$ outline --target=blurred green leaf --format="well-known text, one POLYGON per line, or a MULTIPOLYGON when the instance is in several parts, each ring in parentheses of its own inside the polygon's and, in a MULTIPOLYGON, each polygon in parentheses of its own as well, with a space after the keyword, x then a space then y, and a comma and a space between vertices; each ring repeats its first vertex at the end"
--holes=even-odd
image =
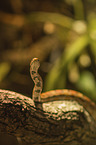
POLYGON ((5 62, 1 62, 3 63, 0 63, 0 82, 6 77, 9 72, 11 68, 11 67, 10 63, 5 62))
POLYGON ((78 56, 79 56, 83 49, 85 49, 88 44, 89 40, 88 36, 87 35, 83 35, 81 36, 75 40, 72 44, 69 44, 71 45, 67 48, 66 49, 63 54, 62 61, 62 67, 66 66, 64 65, 66 64, 73 60, 78 56))
POLYGON ((61 14, 55 13, 53 13, 49 12, 51 13, 45 12, 35 12, 31 13, 31 14, 27 16, 27 20, 33 23, 34 22, 49 22, 62 26, 67 28, 71 28, 73 21, 73 19, 69 17, 65 16, 61 14))
POLYGON ((79 19, 84 19, 84 8, 82 0, 72 0, 73 8, 74 8, 75 18, 81 20, 79 19))
MULTIPOLYGON (((69 63, 76 59, 77 55, 78 57, 84 48, 85 49, 88 44, 88 36, 86 35, 84 35, 80 37, 67 48, 66 47, 66 51, 64 51, 62 57, 60 58, 56 61, 54 66, 48 75, 47 74, 45 85, 45 90, 49 90, 53 89, 60 88, 59 85, 62 86, 59 84, 61 79, 63 79, 64 76, 66 79, 66 73, 68 65, 68 63, 69 63), (65 74, 61 76, 63 77, 60 79, 61 74, 65 74)), ((62 87, 64 87, 63 85, 62 87)), ((64 83, 65 85, 65 82, 64 83)))
POLYGON ((96 101, 96 84, 95 79, 92 73, 88 71, 83 71, 85 72, 82 72, 79 80, 76 85, 77 85, 78 88, 83 92, 87 94, 87 96, 88 96, 92 99, 96 101))
POLYGON ((95 16, 90 14, 88 21, 88 26, 89 36, 90 40, 89 38, 90 42, 89 40, 91 48, 92 52, 95 57, 96 60, 96 14, 95 16))

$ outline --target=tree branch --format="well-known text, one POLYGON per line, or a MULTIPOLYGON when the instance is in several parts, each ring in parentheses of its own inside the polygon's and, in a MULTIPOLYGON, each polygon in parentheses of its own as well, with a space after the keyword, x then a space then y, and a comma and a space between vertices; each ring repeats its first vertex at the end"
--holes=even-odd
POLYGON ((58 145, 62 144, 67 145, 82 145, 80 144, 87 145, 95 145, 96 141, 96 127, 95 122, 92 116, 80 105, 75 101, 66 100, 60 101, 44 102, 41 104, 43 109, 37 108, 34 103, 33 100, 27 97, 17 93, 9 91, 1 90, 0 91, 0 132, 6 133, 19 137, 26 142, 33 145, 33 144, 37 145, 42 144, 47 145, 51 145, 55 144, 58 145))

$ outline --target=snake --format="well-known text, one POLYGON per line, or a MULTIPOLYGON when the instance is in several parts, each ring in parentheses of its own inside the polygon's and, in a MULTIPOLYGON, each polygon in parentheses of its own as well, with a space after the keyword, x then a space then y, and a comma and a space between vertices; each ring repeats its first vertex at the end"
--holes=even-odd
POLYGON ((36 101, 40 102, 41 100, 41 95, 43 83, 42 79, 38 72, 39 66, 40 68, 40 63, 38 58, 33 58, 30 64, 30 73, 31 77, 34 82, 35 85, 33 89, 32 96, 33 101, 35 101, 36 103, 36 101))
MULTIPOLYGON (((42 93, 40 92, 42 92, 43 82, 41 77, 38 73, 38 70, 40 66, 40 63, 38 58, 33 58, 30 64, 30 73, 32 80, 33 80, 35 85, 32 92, 32 98, 34 102, 38 102, 42 104, 42 103, 54 101, 65 100, 74 100, 78 102, 80 104, 92 115, 95 120, 96 120, 96 104, 93 102, 87 97, 81 93, 77 91, 68 89, 66 89, 52 90, 42 93)), ((41 107, 41 106, 42 105, 38 106, 41 107)))

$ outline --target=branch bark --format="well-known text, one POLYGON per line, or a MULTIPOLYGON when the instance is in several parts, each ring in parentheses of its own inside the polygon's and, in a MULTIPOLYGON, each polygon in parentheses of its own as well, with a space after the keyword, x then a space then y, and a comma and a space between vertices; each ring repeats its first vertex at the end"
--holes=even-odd
POLYGON ((36 145, 42 144, 47 145, 54 145, 52 144, 59 145, 79 145, 83 144, 84 145, 95 145, 96 143, 96 120, 86 111, 82 105, 78 104, 78 102, 74 101, 66 100, 58 101, 44 102, 38 105, 42 105, 42 109, 36 107, 32 99, 30 99, 30 98, 14 92, 4 90, 0 90, 0 132, 7 133, 15 136, 22 139, 24 141, 31 145, 35 144, 36 145))

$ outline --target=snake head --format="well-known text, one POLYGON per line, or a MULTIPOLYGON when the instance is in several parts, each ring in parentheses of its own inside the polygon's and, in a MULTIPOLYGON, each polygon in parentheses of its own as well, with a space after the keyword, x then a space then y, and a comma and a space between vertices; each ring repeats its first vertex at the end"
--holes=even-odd
POLYGON ((37 72, 38 68, 40 67, 40 63, 38 58, 33 58, 30 64, 30 68, 33 70, 37 72))

